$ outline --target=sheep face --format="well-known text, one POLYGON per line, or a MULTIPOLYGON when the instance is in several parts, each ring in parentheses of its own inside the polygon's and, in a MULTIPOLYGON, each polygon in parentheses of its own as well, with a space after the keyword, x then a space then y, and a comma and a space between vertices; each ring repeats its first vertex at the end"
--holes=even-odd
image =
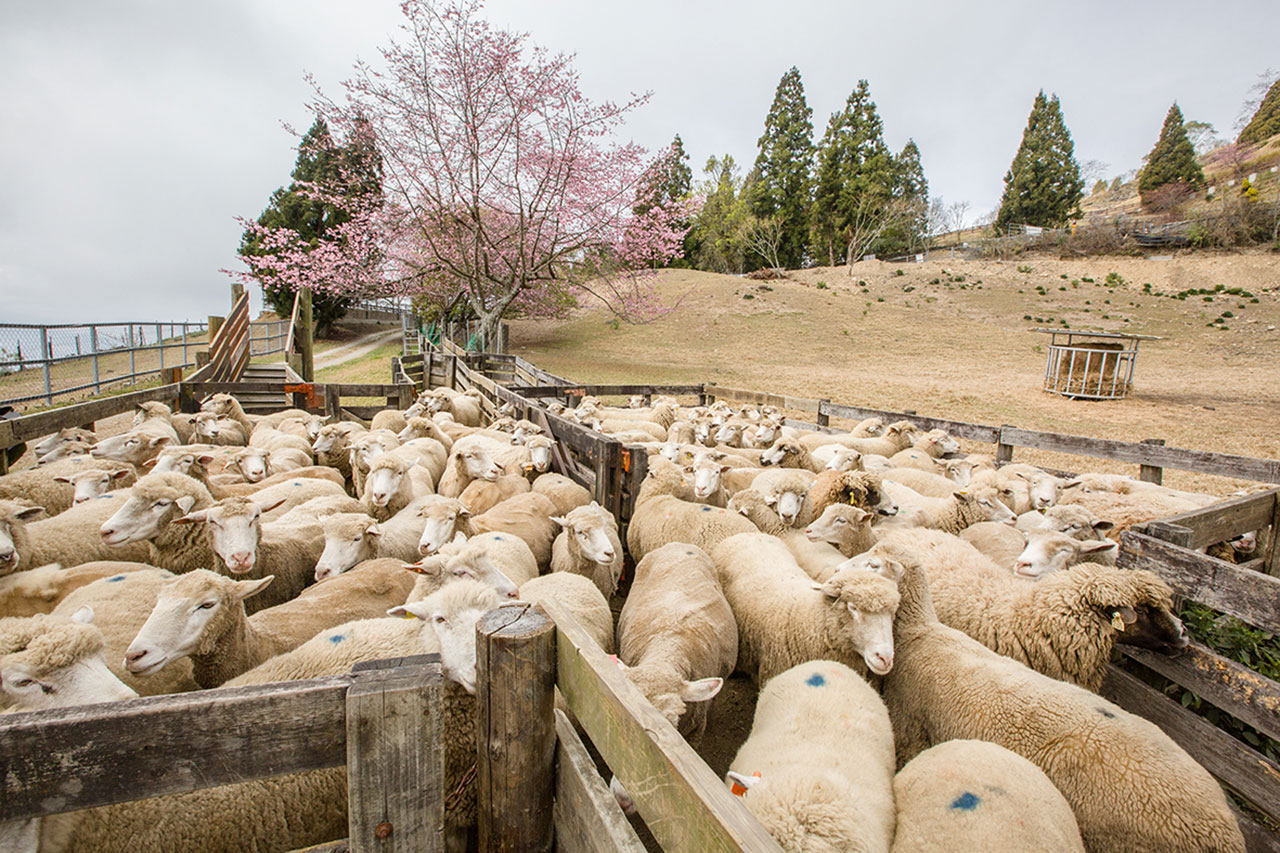
POLYGON ((159 595, 151 613, 126 650, 124 667, 131 673, 141 676, 153 674, 176 659, 206 650, 201 647, 206 636, 215 639, 230 610, 238 603, 264 589, 275 578, 271 574, 261 579, 234 581, 203 568, 183 575, 166 585, 159 595))
MULTIPOLYGON (((1125 570, 1089 563, 1085 563, 1071 569, 1065 577, 1077 586, 1083 602, 1093 610, 1098 620, 1114 628, 1116 641, 1169 654, 1185 648, 1190 643, 1181 622, 1173 612, 1173 594, 1169 586, 1153 572, 1142 570, 1125 570)), ((1040 583, 1053 583, 1049 580, 1040 583)))
POLYGON ((60 459, 88 456, 92 448, 92 443, 77 440, 62 443, 49 453, 39 458, 36 463, 37 467, 44 466, 60 459))
POLYGON ((862 420, 852 431, 852 434, 857 436, 876 437, 883 435, 885 431, 885 425, 882 419, 878 417, 873 417, 862 420))
POLYGON ((377 523, 367 516, 357 513, 343 513, 323 517, 322 524, 325 531, 325 545, 315 567, 315 578, 318 582, 345 572, 365 560, 377 558, 379 551, 379 539, 383 532, 377 523))
POLYGON ((136 486, 134 492, 119 510, 100 527, 100 537, 105 545, 114 546, 153 539, 163 531, 169 523, 186 515, 196 503, 196 497, 179 494, 170 490, 139 490, 136 486))
POLYGON ((842 472, 862 470, 862 454, 856 450, 842 447, 834 451, 831 458, 824 467, 827 470, 842 472))
POLYGON ((268 475, 269 452, 261 448, 249 448, 239 452, 233 457, 232 464, 239 469, 247 481, 251 483, 258 483, 268 475))
POLYGON ((121 468, 112 470, 94 469, 81 471, 70 477, 54 477, 55 481, 70 483, 74 488, 74 503, 79 504, 105 494, 110 490, 112 482, 124 478, 131 473, 130 469, 121 468))
POLYGON ((1248 558, 1256 553, 1258 536, 1258 531, 1250 531, 1234 537, 1229 540, 1229 544, 1237 554, 1248 558))
POLYGON ((883 676, 891 670, 894 662, 893 621, 899 602, 897 583, 868 568, 847 568, 838 572, 824 584, 815 587, 825 596, 833 609, 839 635, 847 646, 862 656, 864 662, 872 673, 883 676))
POLYGON ((7 575, 19 569, 20 559, 15 540, 19 536, 14 531, 14 527, 36 519, 45 511, 43 507, 31 507, 0 501, 0 576, 7 575))
POLYGON ((1042 473, 1029 476, 1021 475, 1027 482, 1029 509, 1044 510, 1054 505, 1060 500, 1064 484, 1059 478, 1047 473, 1042 473))
POLYGON ((1032 532, 1027 539, 1027 545, 1015 561, 1014 574, 1034 580, 1052 572, 1061 571, 1076 563, 1116 549, 1118 544, 1110 540, 1093 540, 1081 541, 1063 533, 1046 530, 1032 532))
POLYGON ((812 541, 839 543, 844 541, 851 531, 869 528, 875 516, 857 507, 839 504, 831 504, 825 508, 821 516, 805 529, 806 537, 812 541))
POLYGON ((39 459, 47 456, 63 444, 79 441, 91 444, 97 440, 93 432, 79 428, 64 428, 47 437, 32 447, 33 452, 39 459))
POLYGON ((775 509, 784 524, 793 526, 804 504, 806 493, 802 491, 785 490, 766 494, 765 501, 775 509))
POLYGON ((696 424, 694 430, 694 442, 697 444, 710 447, 715 445, 715 439, 712 430, 713 426, 719 426, 719 424, 715 424, 713 420, 703 420, 696 424))
POLYGON ((781 433, 781 426, 778 421, 765 419, 761 421, 754 429, 752 436, 752 443, 755 447, 766 448, 770 446, 777 441, 781 433))
POLYGON ((942 474, 961 487, 969 485, 974 467, 972 462, 966 459, 950 459, 943 462, 942 474))
POLYGON ((469 447, 455 455, 455 463, 467 479, 480 479, 492 482, 497 480, 503 473, 503 468, 496 463, 486 449, 482 447, 469 447))
POLYGON ((491 587, 472 581, 460 581, 450 584, 421 600, 390 609, 387 614, 394 616, 416 617, 428 623, 424 630, 433 630, 439 644, 442 668, 446 677, 462 686, 467 692, 474 695, 476 686, 476 624, 483 615, 499 606, 499 597, 491 587))
MULTIPOLYGON (((1168 607, 1141 604, 1134 611, 1135 619, 1131 628, 1127 628, 1118 638, 1118 642, 1151 650, 1167 655, 1176 655, 1190 644, 1190 639, 1180 619, 1168 607)), ((1127 614, 1122 614, 1121 617, 1128 626, 1127 614)))
POLYGON ((950 454, 960 453, 960 444, 943 430, 937 429, 924 434, 917 442, 916 447, 923 449, 932 457, 937 458, 950 454))
POLYGON ((725 466, 715 461, 705 454, 701 453, 695 458, 693 465, 684 467, 685 472, 693 475, 694 497, 700 501, 705 501, 721 487, 721 478, 723 473, 729 470, 729 466, 725 466))
POLYGON ((236 574, 242 574, 252 570, 255 565, 261 533, 260 519, 262 512, 275 507, 263 508, 254 502, 240 498, 228 498, 218 505, 191 513, 182 519, 182 523, 207 522, 212 548, 225 563, 230 571, 236 574))
POLYGON ((161 435, 154 435, 144 432, 133 431, 103 439, 95 444, 90 451, 92 458, 133 464, 140 467, 147 461, 153 458, 165 447, 174 441, 173 436, 161 435))
POLYGON ((604 510, 593 500, 588 506, 575 509, 564 517, 553 517, 551 520, 564 527, 567 536, 575 540, 578 548, 586 559, 601 565, 611 565, 617 556, 606 532, 606 526, 612 523, 607 519, 604 510))
POLYGON ((442 498, 435 501, 427 502, 419 508, 419 515, 426 520, 419 544, 419 553, 425 556, 436 553, 445 545, 451 541, 469 516, 469 512, 461 502, 455 499, 442 498))
POLYGON ((365 481, 365 494, 367 498, 375 507, 386 507, 392 498, 399 490, 407 472, 407 467, 398 460, 381 460, 369 473, 365 481))
POLYGON ((800 452, 799 448, 794 442, 779 440, 763 452, 760 457, 760 461, 763 466, 780 466, 789 457, 798 456, 800 452))
POLYGON ((740 424, 726 423, 719 428, 715 434, 715 443, 731 446, 741 446, 742 442, 744 425, 740 424))
POLYGON ((375 459, 388 451, 396 448, 400 442, 389 435, 372 434, 363 436, 350 443, 349 447, 350 461, 352 468, 358 467, 367 471, 375 459))
POLYGON ((481 582, 492 588, 501 597, 513 599, 518 597, 517 586, 491 559, 483 549, 475 547, 466 547, 447 559, 444 566, 444 574, 457 580, 469 579, 481 582))
POLYGON ((198 465, 206 465, 216 460, 212 454, 201 454, 189 449, 181 447, 169 447, 156 456, 153 462, 148 462, 147 467, 151 473, 158 473, 171 472, 191 476, 194 468, 198 465))
POLYGON ((103 658, 104 642, 100 631, 91 624, 94 617, 92 608, 85 606, 76 611, 68 622, 42 617, 21 648, 0 657, 0 689, 13 711, 35 711, 81 704, 115 701, 137 698, 137 694, 111 673, 103 658))
POLYGON ((535 435, 530 437, 526 443, 530 453, 531 463, 535 472, 542 473, 549 471, 551 466, 553 441, 545 436, 535 435))
POLYGON ((1001 501, 997 490, 993 487, 986 487, 968 491, 958 491, 952 494, 956 500, 973 507, 977 512, 976 521, 992 521, 1012 525, 1016 524, 1017 517, 1013 510, 1001 501))

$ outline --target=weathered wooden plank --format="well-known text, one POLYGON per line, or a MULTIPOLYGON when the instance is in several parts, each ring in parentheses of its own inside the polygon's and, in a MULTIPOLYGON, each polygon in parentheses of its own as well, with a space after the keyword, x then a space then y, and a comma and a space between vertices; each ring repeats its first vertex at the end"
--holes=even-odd
POLYGON ((304 848, 300 848, 289 852, 291 853, 349 853, 350 849, 350 845, 346 839, 342 839, 304 848))
POLYGON ((705 385, 705 392, 721 400, 750 403, 760 406, 770 405, 789 410, 817 414, 820 400, 732 388, 716 385, 705 385))
POLYGON ((1236 808, 1233 803, 1227 802, 1236 818, 1244 839, 1247 853, 1280 853, 1280 835, 1262 825, 1236 808))
POLYGON ((557 625, 557 683, 568 707, 632 797, 663 850, 699 853, 714 851, 780 851, 780 847, 658 711, 640 693, 560 604, 551 600, 543 605, 557 625))
POLYGON ((1122 707, 1155 723, 1192 757, 1221 782, 1272 818, 1280 817, 1280 767, 1265 757, 1145 684, 1130 674, 1110 665, 1100 694, 1122 707))
POLYGON ((1280 576, 1280 555, 1276 552, 1280 551, 1280 495, 1277 495, 1276 502, 1270 524, 1269 536, 1263 537, 1267 540, 1264 544, 1265 562, 1262 571, 1272 576, 1280 576))
POLYGON ((830 434, 835 434, 848 431, 837 428, 810 423, 789 418, 783 418, 783 425, 792 427, 810 432, 818 432, 830 434))
POLYGON ((1190 548, 1194 537, 1194 531, 1189 527, 1160 520, 1153 520, 1133 527, 1136 531, 1160 540, 1185 548, 1190 548))
POLYGON ((476 628, 477 660, 478 817, 480 850, 484 853, 552 850, 554 840, 553 804, 556 742, 553 712, 555 681, 555 633, 553 623, 540 608, 518 603, 483 615, 476 628))
POLYGON ((1245 723, 1280 741, 1280 684, 1236 662, 1215 653, 1203 645, 1194 642, 1181 656, 1170 657, 1128 645, 1117 646, 1126 656, 1184 687, 1245 723))
POLYGON ((1280 483, 1280 460, 1257 458, 1151 444, 1033 431, 1006 426, 1001 428, 1000 441, 1005 444, 1078 455, 1084 455, 1144 465, 1179 469, 1263 482, 1280 483))
POLYGON ((1152 570, 1164 578, 1177 593, 1186 597, 1270 631, 1280 631, 1280 578, 1245 570, 1239 567, 1178 546, 1130 530, 1123 532, 1117 562, 1121 567, 1152 570))
POLYGON ((345 763, 345 694, 357 676, 343 675, 305 681, 237 688, 226 688, 4 716, 0 721, 0 820, 32 817, 339 765, 345 763))
POLYGON ((1206 507, 1159 519, 1160 524, 1181 526, 1192 529, 1191 542, 1186 547, 1197 548, 1223 541, 1242 533, 1263 529, 1270 524, 1280 490, 1269 491, 1230 499, 1206 507))
POLYGON ((132 409, 142 402, 159 401, 172 404, 176 402, 179 392, 179 385, 169 384, 152 388, 61 407, 48 411, 4 421, 4 433, 0 433, 0 446, 7 446, 55 432, 60 429, 106 418, 132 409))
POLYGON ((995 443, 999 437, 999 429, 991 426, 939 418, 827 402, 820 409, 820 414, 858 421, 872 417, 879 417, 887 423, 900 420, 909 420, 926 430, 942 429, 955 437, 987 443, 995 443))
MULTIPOLYGON (((1139 480, 1158 484, 1162 483, 1163 475, 1163 469, 1158 466, 1140 465, 1139 480)), ((1163 445, 1165 444, 1165 439, 1149 438, 1143 439, 1141 443, 1163 445)))
POLYGON ((444 817, 441 664, 433 664, 366 670, 346 694, 346 713, 349 846, 354 853, 407 853, 444 851, 444 817))
POLYGON ((558 738, 556 788, 554 811, 557 850, 561 853, 643 853, 645 848, 611 793, 574 728, 562 711, 556 709, 555 722, 558 738))

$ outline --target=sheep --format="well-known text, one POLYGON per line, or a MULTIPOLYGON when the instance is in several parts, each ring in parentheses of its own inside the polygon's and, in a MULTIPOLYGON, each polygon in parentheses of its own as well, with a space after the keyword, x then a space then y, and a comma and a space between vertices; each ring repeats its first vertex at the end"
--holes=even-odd
POLYGON ((195 437, 202 442, 219 446, 247 446, 249 442, 249 434, 240 422, 208 412, 201 412, 194 417, 195 437))
POLYGON ((370 560, 352 571, 304 590, 298 597, 248 615, 244 603, 273 582, 274 575, 249 580, 235 580, 203 568, 171 579, 160 591, 153 610, 125 652, 127 670, 144 678, 184 657, 191 658, 193 679, 202 688, 214 688, 276 655, 292 650, 325 629, 351 620, 382 617, 389 608, 403 604, 415 584, 413 574, 404 570, 400 560, 370 560))
POLYGON ((99 560, 148 561, 149 551, 145 543, 137 542, 117 547, 104 542, 98 534, 99 526, 126 503, 131 493, 130 488, 107 493, 92 500, 81 503, 56 516, 25 522, 25 529, 19 536, 25 535, 26 546, 18 551, 20 564, 28 568, 57 563, 68 566, 99 560))
POLYGON ((152 401, 138 404, 135 408, 131 431, 140 431, 155 435, 165 435, 173 438, 176 443, 180 438, 172 423, 173 417, 172 412, 168 406, 159 402, 152 401))
POLYGON ((470 578, 483 581, 494 587, 500 595, 515 597, 519 586, 538 576, 538 564, 527 544, 518 537, 504 532, 479 533, 464 541, 456 541, 445 546, 440 552, 444 557, 444 573, 455 578, 470 578))
POLYGON ((879 472, 882 479, 906 486, 919 494, 927 497, 944 498, 948 497, 957 490, 958 484, 949 478, 937 473, 933 473, 913 467, 892 468, 879 472))
POLYGON ((43 507, 18 503, 14 501, 2 500, 0 504, 0 576, 4 576, 26 567, 24 563, 30 560, 31 544, 26 528, 27 522, 38 518, 46 512, 43 507))
POLYGON ((590 492, 584 487, 561 474, 547 473, 539 475, 532 483, 531 490, 547 497, 555 507, 557 515, 564 516, 575 507, 586 505, 591 499, 590 492))
POLYGON ((560 572, 532 578, 519 585, 519 599, 533 604, 539 604, 547 600, 555 600, 565 607, 605 653, 612 653, 615 647, 613 616, 608 603, 591 580, 579 575, 560 572))
POLYGON ((738 512, 750 521, 762 532, 780 539, 805 573, 818 582, 824 582, 834 574, 846 558, 830 544, 813 540, 807 535, 786 524, 777 513, 776 504, 767 503, 764 495, 753 489, 746 489, 735 494, 729 503, 728 509, 738 512))
POLYGON ((576 508, 564 516, 554 516, 550 519, 563 528, 553 542, 550 566, 552 572, 566 572, 582 575, 591 579, 606 600, 615 593, 623 568, 623 552, 614 517, 593 500, 588 506, 576 508))
POLYGON ((1018 463, 1003 466, 993 473, 982 474, 979 478, 970 482, 980 482, 994 485, 1000 489, 1001 500, 1018 514, 1033 510, 1042 510, 1054 505, 1061 499, 1064 490, 1078 487, 1081 481, 1073 480, 1068 483, 1034 466, 1018 463))
POLYGON ((1026 535, 1026 545, 1011 561, 998 563, 1003 567, 1011 564, 1016 575, 1034 580, 1052 572, 1060 571, 1078 563, 1087 561, 1107 565, 1114 565, 1118 546, 1113 540, 1080 540, 1063 533, 1047 530, 1037 530, 1026 535))
POLYGON ((888 481, 884 487, 899 506, 899 512, 892 518, 881 522, 881 526, 900 529, 905 528, 920 527, 955 533, 979 521, 1001 521, 1013 526, 1016 517, 1011 509, 1000 501, 996 488, 987 486, 955 491, 950 498, 927 498, 907 488, 888 481))
POLYGON ((61 444, 45 456, 40 457, 36 462, 36 466, 44 466, 52 463, 60 459, 89 456, 92 448, 92 443, 81 441, 72 441, 61 444))
POLYGON ((692 503, 692 488, 685 482, 681 470, 661 457, 650 457, 647 476, 641 486, 627 532, 627 548, 633 559, 640 560, 649 552, 671 542, 685 542, 709 551, 722 540, 737 533, 755 532, 755 526, 737 513, 714 507, 692 503))
POLYGON ((679 420, 673 422, 668 428, 665 441, 670 442, 687 445, 691 445, 695 443, 695 426, 691 421, 685 420, 679 420))
POLYGON ((375 458, 365 479, 361 502, 362 510, 377 520, 385 521, 406 507, 416 498, 432 492, 429 472, 420 466, 412 465, 399 456, 388 453, 375 458))
POLYGON ((406 426, 398 432, 397 436, 403 443, 416 438, 432 438, 439 442, 447 454, 452 451, 453 439, 449 436, 433 421, 428 418, 418 417, 407 418, 406 426))
POLYGON ((32 451, 37 458, 43 458, 57 449, 61 445, 74 442, 81 442, 92 444, 97 441, 97 436, 93 431, 79 427, 65 427, 46 437, 32 446, 32 451))
POLYGON ((777 441, 782 435, 782 425, 781 421, 769 418, 762 418, 760 422, 752 426, 746 427, 743 433, 744 445, 763 450, 777 441))
POLYGON ((94 561, 66 568, 54 563, 0 577, 0 612, 7 616, 22 617, 51 612, 61 600, 73 591, 102 578, 150 567, 142 563, 118 561, 94 561))
POLYGON ((954 850, 996 850, 1085 853, 1078 826, 1070 805, 1041 769, 1026 759, 998 745, 978 740, 949 740, 922 752, 905 765, 892 780, 897 819, 892 853, 949 853, 954 850))
POLYGON ((36 711, 73 705, 127 700, 139 695, 111 672, 104 658, 106 642, 101 630, 94 623, 96 613, 91 608, 83 607, 66 616, 39 614, 23 618, 11 617, 0 619, 0 688, 7 711, 36 711))
POLYGON ((594 428, 602 432, 613 434, 640 434, 647 435, 650 440, 663 441, 667 436, 667 428, 652 421, 636 420, 627 420, 612 418, 597 421, 594 428))
POLYGON ((873 513, 880 517, 889 517, 897 514, 898 507, 884 487, 881 479, 876 473, 861 471, 825 471, 817 475, 805 498, 802 510, 796 521, 797 526, 808 525, 821 516, 826 507, 834 503, 853 505, 873 513))
POLYGON ((695 747, 706 729, 708 704, 734 669, 738 651, 738 634, 734 616, 716 578, 714 564, 703 550, 685 543, 671 543, 650 552, 636 565, 632 586, 618 620, 619 660, 624 672, 654 706, 695 747))
POLYGON ((826 507, 821 516, 809 524, 804 531, 805 536, 812 541, 830 543, 846 558, 853 557, 870 549, 877 541, 871 527, 876 515, 855 506, 834 504, 826 507))
MULTIPOLYGON (((694 457, 692 464, 684 467, 684 473, 693 475, 694 500, 711 506, 725 507, 730 496, 730 492, 726 487, 724 477, 732 471, 738 470, 722 463, 719 459, 724 454, 715 454, 700 450, 694 457)), ((748 469, 755 472, 760 469, 748 469)), ((750 486, 747 482, 743 487, 750 486)))
POLYGON ((526 477, 515 475, 503 475, 495 481, 474 480, 463 490, 459 498, 471 511, 477 514, 485 512, 508 498, 531 490, 530 482, 526 477))
POLYGON ((314 578, 316 563, 324 547, 323 528, 318 520, 298 516, 289 522, 262 523, 264 506, 248 498, 226 498, 207 508, 197 509, 180 519, 174 519, 174 524, 204 524, 215 560, 211 565, 217 572, 247 579, 258 579, 272 573, 276 580, 265 594, 256 595, 246 606, 249 614, 295 598, 314 578))
POLYGON ((1073 807, 1086 849, 1094 851, 1151 850, 1244 851, 1244 840, 1218 783, 1155 725, 1075 685, 1049 678, 989 649, 959 631, 938 623, 925 570, 914 561, 902 566, 901 599, 894 626, 898 662, 884 681, 884 698, 890 712, 900 766, 929 746, 956 738, 982 739, 1005 747, 1038 765, 1073 807))
POLYGON ((425 518, 418 513, 424 502, 417 502, 381 524, 362 512, 343 512, 324 515, 320 518, 324 532, 324 546, 314 565, 316 581, 321 581, 347 571, 365 561, 383 558, 392 558, 407 562, 417 559, 425 518))
POLYGON ((58 476, 53 479, 59 482, 66 482, 73 486, 73 505, 104 495, 114 488, 126 488, 136 482, 136 474, 133 466, 119 467, 93 467, 82 470, 70 476, 58 476))
POLYGON ((888 851, 894 833, 895 813, 893 794, 894 757, 893 730, 884 702, 862 678, 838 661, 818 660, 801 663, 772 678, 760 691, 749 736, 739 749, 725 778, 735 793, 741 790, 742 802, 784 849, 795 851, 888 851))
POLYGON ((349 450, 350 441, 353 435, 363 431, 363 427, 350 423, 329 424, 322 428, 313 443, 312 448, 318 464, 334 468, 339 472, 348 484, 352 484, 352 474, 349 450))
POLYGON ((364 481, 374 458, 399 447, 401 443, 395 433, 387 430, 382 430, 377 432, 366 432, 352 438, 349 445, 350 465, 354 490, 357 495, 364 494, 364 481))
MULTIPOLYGON (((595 407, 592 413, 601 419, 615 418, 620 420, 635 421, 649 421, 658 425, 664 430, 668 429, 675 420, 676 416, 676 408, 671 402, 655 402, 650 408, 620 408, 600 406, 595 407)), ((578 409, 582 409, 581 402, 578 409)))
POLYGON ((886 425, 881 417, 870 417, 861 421, 850 430, 849 434, 854 437, 875 437, 883 435, 886 429, 886 425))
POLYGON ((817 447, 811 451, 811 457, 821 470, 846 471, 864 470, 863 455, 857 451, 837 444, 829 444, 817 447))
POLYGON ((457 497, 475 479, 494 481, 504 474, 503 467, 496 462, 496 458, 506 447, 482 436, 470 436, 455 441, 444 472, 437 485, 437 493, 449 497, 457 497))
POLYGON ((804 573, 781 541, 762 533, 747 533, 726 538, 711 552, 720 584, 733 611, 739 632, 738 670, 748 673, 760 684, 796 664, 818 658, 837 660, 864 674, 869 671, 881 676, 893 667, 892 621, 899 595, 893 582, 872 572, 859 569, 838 572, 821 586, 804 573))
POLYGON ((1114 526, 1110 521, 1100 520, 1084 507, 1066 503, 1052 506, 1042 512, 1030 511, 1019 515, 1016 524, 1017 529, 1028 533, 1041 528, 1065 533, 1081 540, 1103 540, 1114 526))
POLYGON ((370 423, 370 431, 383 430, 383 429, 398 433, 407 427, 407 420, 402 412, 392 409, 385 409, 375 414, 370 423))
MULTIPOLYGON (((104 807, 46 818, 42 849, 91 852, 123 850, 204 851, 215 840, 220 849, 245 850, 261 847, 266 837, 273 849, 287 850, 314 845, 343 835, 347 830, 345 769, 335 768, 104 807)), ((226 686, 241 686, 348 673, 357 662, 440 652, 449 680, 442 695, 446 789, 463 791, 460 800, 445 814, 452 849, 459 849, 456 833, 474 822, 474 784, 463 780, 475 759, 474 680, 475 624, 484 613, 498 605, 494 591, 480 584, 452 583, 430 598, 396 612, 419 618, 384 618, 353 621, 324 631, 292 651, 277 656, 228 682, 226 686)))
POLYGON ((962 540, 932 531, 899 531, 881 540, 870 552, 902 562, 917 562, 928 570, 930 590, 940 622, 962 631, 996 651, 1020 661, 1046 675, 1078 684, 1095 692, 1100 689, 1114 644, 1119 641, 1169 653, 1186 647, 1189 638, 1174 611, 1170 587, 1153 573, 1084 563, 1031 583, 992 563, 962 540))
POLYGON ((183 661, 151 679, 140 679, 125 668, 125 651, 151 612, 160 591, 176 575, 166 570, 150 567, 108 576, 85 585, 69 593, 51 611, 51 615, 68 617, 87 605, 96 614, 95 623, 105 637, 106 665, 120 680, 141 696, 157 695, 197 690, 189 661, 183 661))
POLYGON ((1113 526, 1107 535, 1118 540, 1121 533, 1133 525, 1190 511, 1197 508, 1195 504, 1180 498, 1166 496, 1156 492, 1146 493, 1124 493, 1104 491, 1081 492, 1077 489, 1064 496, 1063 502, 1083 508, 1096 518, 1103 518, 1112 522, 1113 526))
POLYGON ((213 498, 204 486, 187 476, 170 472, 148 474, 140 478, 131 490, 130 496, 100 528, 102 543, 114 547, 141 542, 147 545, 146 563, 180 573, 213 565, 214 555, 202 531, 189 525, 173 525, 172 521, 193 511, 207 508, 213 504, 213 498))
POLYGON ((13 472, 0 476, 0 499, 28 501, 32 504, 42 506, 51 517, 63 512, 74 504, 74 488, 70 483, 70 478, 82 471, 102 468, 103 464, 95 458, 70 457, 42 466, 13 472))
POLYGON ((552 463, 552 453, 556 440, 543 435, 531 435, 522 445, 510 449, 499 455, 498 461, 509 473, 535 476, 549 471, 552 463))
POLYGON ((798 469, 780 469, 760 472, 752 481, 751 488, 764 496, 766 503, 774 506, 783 522, 794 527, 804 507, 805 500, 817 476, 806 470, 798 469))
POLYGON ((270 451, 260 447, 247 447, 234 454, 223 468, 229 471, 234 470, 240 473, 246 482, 253 483, 261 482, 270 474, 281 474, 312 466, 314 461, 311 455, 292 448, 282 448, 270 451))
POLYGON ((252 435, 257 421, 245 413, 239 401, 230 394, 220 393, 213 395, 204 401, 200 407, 201 412, 212 413, 220 417, 236 421, 241 425, 246 436, 252 435))
POLYGON ((523 539, 533 553, 538 565, 544 568, 550 565, 552 554, 552 547, 558 531, 558 525, 551 520, 555 513, 555 505, 544 495, 534 492, 528 492, 511 497, 484 513, 470 516, 469 525, 472 535, 491 532, 508 533, 523 539))
POLYGON ((810 450, 800 442, 787 439, 779 439, 767 449, 762 452, 760 458, 761 464, 765 466, 776 466, 782 468, 796 468, 816 472, 824 470, 824 463, 819 463, 811 454, 810 450))
POLYGON ((832 443, 841 444, 864 454, 879 454, 888 457, 910 446, 921 433, 916 426, 907 421, 900 421, 886 427, 884 433, 877 437, 859 438, 844 434, 817 433, 801 436, 799 442, 811 450, 816 447, 832 443))
POLYGON ((481 422, 482 412, 479 399, 466 393, 458 393, 442 387, 423 394, 420 398, 427 406, 427 411, 433 414, 437 412, 448 412, 459 425, 477 428, 481 422))

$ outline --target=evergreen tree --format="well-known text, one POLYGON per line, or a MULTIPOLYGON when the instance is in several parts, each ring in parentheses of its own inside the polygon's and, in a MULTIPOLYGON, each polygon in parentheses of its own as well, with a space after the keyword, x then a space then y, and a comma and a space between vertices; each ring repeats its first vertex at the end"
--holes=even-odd
MULTIPOLYGON (((811 221, 811 240, 815 258, 832 265, 844 254, 846 237, 854 211, 869 204, 874 209, 884 208, 900 189, 902 178, 899 166, 884 141, 882 123, 870 95, 868 81, 860 80, 841 111, 832 114, 818 150, 811 221)), ((911 179, 925 182, 920 169, 911 179)), ((919 167, 919 152, 915 150, 915 166, 919 167)))
POLYGON ((1063 226, 1070 218, 1079 215, 1079 202, 1082 196, 1083 184, 1078 164, 1073 155, 1074 145, 1062 116, 1057 95, 1047 100, 1042 89, 1036 98, 1018 151, 1005 178, 1005 189, 995 225, 999 228, 1018 223, 1047 227, 1063 226))
MULTIPOLYGON (((338 189, 341 195, 349 197, 381 192, 381 159, 369 138, 358 131, 347 145, 339 146, 333 140, 323 119, 318 117, 299 144, 291 185, 274 190, 267 206, 256 220, 259 225, 267 229, 287 228, 312 247, 318 246, 333 229, 350 219, 349 214, 333 204, 316 199, 305 189, 316 185, 338 189)), ((319 333, 327 332, 345 313, 351 299, 318 291, 313 293, 313 318, 319 333)), ((277 315, 286 318, 291 314, 295 293, 290 287, 262 280, 264 300, 277 315)), ((261 237, 251 230, 245 230, 238 253, 243 256, 268 254, 271 250, 263 247, 261 237)))
POLYGON ((925 177, 918 147, 910 138, 895 160, 895 182, 892 194, 894 199, 899 200, 895 222, 888 227, 875 248, 876 254, 893 255, 912 251, 922 245, 928 230, 928 183, 925 177))
POLYGON ((1272 136, 1280 133, 1280 80, 1276 80, 1269 89, 1249 123, 1242 130, 1237 140, 1240 144, 1263 142, 1272 136))
POLYGON ((638 216, 645 214, 651 207, 671 201, 679 201, 689 198, 692 187, 692 171, 688 163, 689 157, 684 148, 681 138, 677 133, 670 146, 659 154, 649 166, 641 178, 637 192, 637 202, 632 211, 638 216))
POLYGON ((1188 191, 1204 185, 1204 174, 1195 159, 1195 153, 1184 126, 1182 113, 1175 101, 1167 113, 1160 136, 1150 153, 1139 177, 1138 187, 1144 203, 1148 201, 1152 192, 1169 184, 1180 184, 1188 191))
POLYGON ((703 203, 694 220, 691 232, 693 246, 692 257, 697 268, 723 273, 742 273, 745 252, 742 239, 742 230, 748 218, 746 194, 737 175, 737 166, 731 155, 726 154, 723 158, 709 157, 703 171, 709 178, 700 187, 703 203))
POLYGON ((802 267, 806 257, 809 227, 810 179, 813 157, 812 128, 812 110, 807 106, 799 71, 794 66, 781 77, 765 125, 764 134, 758 139, 759 153, 753 166, 758 178, 753 181, 750 196, 751 212, 757 217, 779 219, 782 230, 779 259, 788 268, 802 267))

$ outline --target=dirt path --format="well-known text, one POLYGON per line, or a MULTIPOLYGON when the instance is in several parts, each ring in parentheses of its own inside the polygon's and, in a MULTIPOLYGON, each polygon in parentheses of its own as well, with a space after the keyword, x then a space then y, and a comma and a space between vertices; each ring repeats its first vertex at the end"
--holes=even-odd
POLYGON ((316 356, 314 363, 316 369, 332 367, 357 358, 370 352, 401 334, 400 329, 372 333, 316 356))

